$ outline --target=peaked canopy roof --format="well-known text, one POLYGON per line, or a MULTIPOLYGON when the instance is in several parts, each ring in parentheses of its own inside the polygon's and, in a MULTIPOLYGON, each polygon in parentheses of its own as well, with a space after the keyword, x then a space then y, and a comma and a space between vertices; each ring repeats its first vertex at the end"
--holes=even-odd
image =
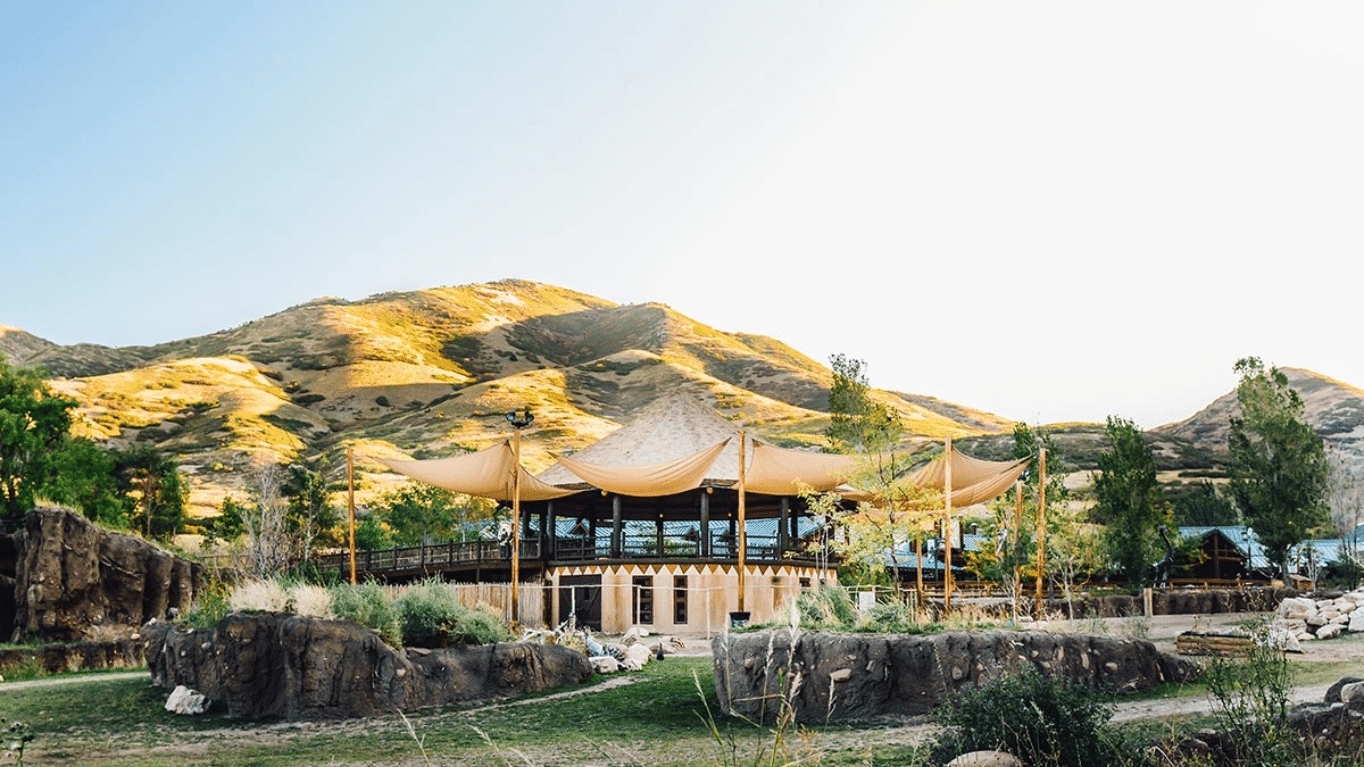
MULTIPOLYGON (((521 500, 548 500, 595 488, 620 495, 650 497, 676 494, 706 485, 734 486, 739 480, 739 444, 737 427, 689 395, 674 394, 654 402, 626 426, 570 457, 559 457, 556 464, 536 477, 521 471, 521 500)), ((745 440, 745 491, 771 495, 796 495, 804 486, 819 491, 837 489, 856 468, 855 458, 785 449, 757 440, 745 440)), ((443 488, 502 501, 511 500, 513 463, 510 445, 506 440, 485 450, 463 456, 417 461, 377 459, 392 470, 443 488)))
POLYGON ((1000 495, 1012 485, 1027 467, 1029 459, 1025 458, 1009 462, 988 461, 969 457, 952 448, 911 474, 906 480, 919 487, 946 493, 946 477, 949 460, 951 469, 951 500, 953 507, 958 508, 988 501, 1000 495))
POLYGON ((530 474, 522 467, 516 467, 509 440, 504 440, 484 450, 464 455, 439 459, 413 460, 375 459, 394 471, 435 486, 473 496, 502 501, 513 501, 513 470, 520 472, 520 498, 525 501, 548 500, 566 496, 578 491, 553 487, 530 474))

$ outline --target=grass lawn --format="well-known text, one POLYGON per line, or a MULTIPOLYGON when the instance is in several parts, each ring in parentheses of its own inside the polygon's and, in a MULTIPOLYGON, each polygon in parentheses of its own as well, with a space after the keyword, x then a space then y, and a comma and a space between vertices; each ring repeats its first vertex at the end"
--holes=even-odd
MULTIPOLYGON (((581 695, 565 696, 561 689, 493 705, 425 710, 411 714, 330 722, 269 722, 232 720, 219 711, 200 717, 179 717, 163 710, 167 691, 150 687, 147 678, 119 679, 92 673, 76 684, 0 690, 0 728, 14 719, 28 724, 36 737, 25 754, 26 765, 142 766, 147 765, 211 765, 223 767, 321 765, 439 765, 564 767, 571 765, 721 765, 725 767, 814 762, 827 766, 917 763, 928 727, 919 724, 835 725, 795 729, 781 733, 733 719, 712 719, 706 709, 718 716, 709 657, 672 657, 624 677, 594 677, 581 695), (609 679, 631 683, 596 688, 609 679)), ((1351 661, 1321 662, 1289 657, 1297 687, 1325 684, 1360 669, 1351 661)), ((1123 723, 1120 728, 1153 737, 1212 723, 1207 714, 1123 723)), ((1172 685, 1123 700, 1181 699, 1208 694, 1204 684, 1172 685)), ((1343 643, 1364 643, 1364 636, 1343 639, 1343 643)))
MULTIPOLYGON (((217 712, 198 717, 177 716, 162 709, 168 692, 149 686, 147 679, 119 680, 93 676, 81 684, 0 691, 0 719, 26 721, 36 737, 26 752, 26 765, 211 765, 225 767, 350 764, 427 765, 546 765, 589 764, 710 765, 767 764, 776 738, 769 729, 725 718, 712 730, 705 706, 718 715, 709 657, 677 657, 650 664, 629 684, 561 698, 558 690, 493 706, 438 709, 372 719, 301 723, 238 721, 217 712)), ((866 759, 899 761, 913 751, 913 746, 877 736, 884 728, 833 726, 785 734, 792 758, 818 752, 824 765, 866 764, 866 759)), ((605 680, 596 676, 587 687, 605 680)))

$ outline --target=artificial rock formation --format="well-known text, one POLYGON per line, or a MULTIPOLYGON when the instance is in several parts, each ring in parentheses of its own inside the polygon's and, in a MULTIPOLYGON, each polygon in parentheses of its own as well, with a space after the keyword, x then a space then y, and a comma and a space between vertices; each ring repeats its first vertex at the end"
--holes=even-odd
POLYGON ((95 636, 99 627, 129 628, 131 634, 149 620, 165 618, 171 610, 188 611, 204 568, 134 536, 109 532, 78 514, 57 508, 39 508, 27 513, 24 531, 15 536, 16 566, 11 642, 27 636, 58 641, 78 641, 95 636))
POLYGON ((724 713, 762 721, 776 715, 779 697, 789 701, 798 722, 855 721, 886 715, 918 715, 930 712, 952 693, 1031 668, 1041 673, 1122 692, 1145 689, 1169 681, 1187 681, 1198 676, 1198 663, 1161 652, 1150 642, 1097 635, 999 631, 942 633, 933 635, 850 635, 773 630, 746 634, 723 634, 713 641, 716 690, 724 713))
POLYGON ((394 650, 368 629, 348 622, 278 614, 254 615, 231 614, 212 629, 183 630, 161 622, 143 628, 144 652, 153 683, 169 690, 184 685, 225 706, 230 716, 275 717, 291 720, 369 716, 473 700, 493 699, 585 682, 593 671, 586 655, 561 645, 515 642, 436 650, 394 650))

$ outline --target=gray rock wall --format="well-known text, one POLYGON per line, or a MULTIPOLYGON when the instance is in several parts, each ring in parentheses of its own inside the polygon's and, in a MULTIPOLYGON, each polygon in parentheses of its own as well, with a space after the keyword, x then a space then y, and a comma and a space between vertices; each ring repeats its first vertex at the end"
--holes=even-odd
POLYGON ((181 612, 189 609, 203 573, 202 566, 176 556, 135 536, 109 532, 76 513, 54 508, 33 509, 25 518, 25 531, 15 537, 17 556, 10 638, 14 642, 25 636, 57 641, 77 641, 89 638, 96 627, 125 627, 134 631, 150 620, 165 618, 172 607, 181 612))
POLYGON ((778 710, 777 696, 787 696, 798 722, 855 721, 885 715, 918 715, 930 712, 953 692, 1032 667, 1042 674, 1125 692, 1145 689, 1165 682, 1194 679, 1199 671, 1195 661, 1159 652, 1151 642, 1085 634, 1054 634, 1039 632, 949 632, 933 635, 859 635, 796 632, 774 630, 744 634, 726 634, 713 639, 716 690, 724 713, 769 722, 778 710))
POLYGON ((214 629, 182 630, 161 622, 143 627, 144 652, 153 683, 169 690, 183 684, 226 706, 229 715, 257 718, 276 717, 291 720, 370 716, 472 700, 493 699, 587 681, 593 670, 586 656, 565 646, 517 642, 430 651, 413 649, 398 651, 385 644, 372 632, 352 623, 296 616, 274 615, 228 615, 214 629))

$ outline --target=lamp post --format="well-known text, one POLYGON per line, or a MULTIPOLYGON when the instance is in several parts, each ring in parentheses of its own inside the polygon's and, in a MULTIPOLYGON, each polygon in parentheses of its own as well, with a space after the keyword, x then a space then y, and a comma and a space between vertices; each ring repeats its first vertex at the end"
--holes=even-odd
POLYGON ((514 430, 513 437, 512 514, 513 518, 512 531, 511 574, 511 614, 510 627, 513 633, 518 630, 519 618, 519 550, 521 517, 520 516, 520 439, 521 431, 535 419, 528 406, 508 412, 504 415, 514 430))

